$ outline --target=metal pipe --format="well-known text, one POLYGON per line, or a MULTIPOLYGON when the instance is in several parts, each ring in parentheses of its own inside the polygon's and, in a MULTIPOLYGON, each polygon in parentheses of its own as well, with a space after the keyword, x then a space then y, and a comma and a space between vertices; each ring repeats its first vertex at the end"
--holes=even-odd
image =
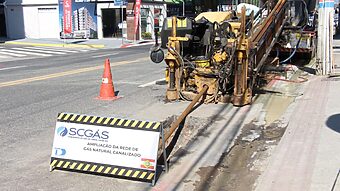
POLYGON ((172 17, 172 37, 176 37, 177 36, 176 31, 177 33, 176 29, 177 31, 177 17, 173 16, 175 17, 172 17))
POLYGON ((182 0, 183 6, 183 11, 182 16, 185 16, 185 0, 182 0))
MULTIPOLYGON (((199 100, 207 91, 209 87, 206 85, 204 85, 202 90, 199 93, 192 101, 189 105, 182 113, 178 118, 171 126, 169 130, 164 136, 165 143, 169 138, 173 134, 180 124, 187 116, 192 110, 195 105, 199 100)), ((162 146, 162 142, 160 140, 159 144, 159 148, 163 147, 162 146)))

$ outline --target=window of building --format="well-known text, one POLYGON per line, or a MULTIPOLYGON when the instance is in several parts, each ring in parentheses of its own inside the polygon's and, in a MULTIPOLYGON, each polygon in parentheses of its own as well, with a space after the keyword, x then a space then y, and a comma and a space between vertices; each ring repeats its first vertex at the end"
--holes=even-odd
POLYGON ((141 8, 141 31, 142 33, 149 32, 148 29, 148 24, 149 26, 148 19, 148 18, 150 10, 149 8, 141 8))

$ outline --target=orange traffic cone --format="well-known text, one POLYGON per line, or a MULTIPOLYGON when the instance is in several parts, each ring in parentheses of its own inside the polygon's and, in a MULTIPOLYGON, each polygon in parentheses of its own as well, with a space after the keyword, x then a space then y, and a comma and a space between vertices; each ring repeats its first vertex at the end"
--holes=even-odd
POLYGON ((121 98, 117 96, 116 97, 113 84, 111 71, 109 58, 105 60, 104 68, 104 72, 102 78, 102 83, 100 89, 100 94, 97 98, 97 99, 104 100, 115 100, 121 98))

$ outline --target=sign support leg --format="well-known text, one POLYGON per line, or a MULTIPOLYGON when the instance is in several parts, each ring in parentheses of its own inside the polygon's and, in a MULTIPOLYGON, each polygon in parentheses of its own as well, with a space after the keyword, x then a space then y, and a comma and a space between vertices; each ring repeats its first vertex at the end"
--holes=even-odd
POLYGON ((54 167, 52 166, 51 167, 50 165, 49 170, 51 173, 54 169, 54 167))
POLYGON ((152 186, 155 186, 156 182, 156 178, 157 172, 156 174, 157 170, 157 166, 156 168, 154 177, 152 181, 152 186))
POLYGON ((167 157, 165 146, 164 132, 163 123, 161 129, 162 140, 162 144, 163 156, 165 168, 166 173, 168 173, 168 170, 167 157))

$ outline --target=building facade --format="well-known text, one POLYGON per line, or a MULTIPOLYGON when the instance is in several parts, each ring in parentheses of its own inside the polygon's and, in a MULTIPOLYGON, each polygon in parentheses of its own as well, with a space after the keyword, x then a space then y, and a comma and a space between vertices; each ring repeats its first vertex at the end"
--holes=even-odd
POLYGON ((72 3, 77 6, 72 11, 72 27, 73 33, 70 37, 63 34, 63 16, 60 4, 64 0, 0 0, 0 37, 5 37, 11 39, 34 38, 58 38, 62 37, 69 38, 119 38, 124 37, 131 40, 145 38, 154 38, 154 28, 161 28, 164 18, 166 18, 166 3, 162 0, 142 0, 141 5, 141 15, 138 22, 137 34, 134 33, 135 24, 134 19, 134 12, 135 0, 128 0, 124 1, 112 0, 112 2, 105 0, 97 0, 97 4, 92 0, 72 0, 72 3), (95 4, 95 11, 90 11, 85 8, 77 5, 78 2, 95 4))
POLYGON ((135 1, 129 1, 127 5, 127 15, 126 19, 127 23, 127 39, 132 40, 136 39, 138 40, 140 39, 155 38, 155 29, 161 30, 164 21, 167 16, 167 4, 162 0, 155 0, 151 1, 143 0, 140 7, 140 15, 138 24, 137 31, 135 31, 135 16, 134 11, 135 5, 135 1))
POLYGON ((5 22, 1 22, 1 28, 6 30, 4 35, 2 31, 2 36, 12 39, 31 38, 55 38, 59 37, 59 27, 58 4, 58 0, 8 0, 3 2, 2 7, 0 7, 5 22))

